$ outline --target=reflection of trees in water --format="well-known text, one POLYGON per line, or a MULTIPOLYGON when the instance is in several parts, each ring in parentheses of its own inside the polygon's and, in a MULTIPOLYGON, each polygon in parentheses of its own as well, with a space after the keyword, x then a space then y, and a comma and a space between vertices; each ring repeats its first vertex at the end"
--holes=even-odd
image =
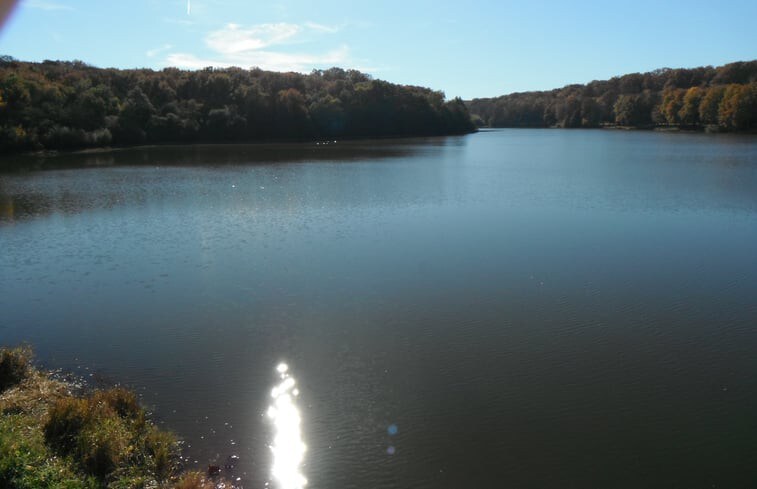
POLYGON ((86 200, 82 200, 77 193, 64 191, 59 193, 33 192, 14 194, 0 194, 0 222, 14 222, 56 213, 67 214, 76 214, 92 207, 86 200))
POLYGON ((4 195, 0 194, 0 220, 9 221, 13 221, 15 214, 15 207, 13 199, 9 196, 4 195))
POLYGON ((246 144, 230 145, 151 146, 88 152, 63 153, 51 156, 17 156, 13 158, 13 167, 18 171, 124 166, 211 166, 257 164, 269 164, 287 162, 372 160, 410 156, 422 150, 422 146, 441 146, 454 144, 455 138, 425 138, 404 140, 384 140, 359 142, 321 141, 312 143, 292 144, 246 144))
MULTIPOLYGON (((199 209, 220 207, 228 210, 299 209, 317 201, 320 205, 349 208, 370 208, 390 201, 399 206, 418 203, 417 180, 421 179, 434 190, 444 191, 443 164, 457 148, 466 144, 466 137, 337 142, 329 141, 301 144, 157 146, 93 152, 66 153, 44 158, 15 156, 18 166, 29 170, 7 174, 0 181, 0 219, 6 222, 53 214, 75 214, 91 209, 107 209, 129 206, 150 206, 170 202, 199 209), (337 168, 330 164, 356 163, 337 168)), ((432 192, 427 198, 442 197, 432 192)))

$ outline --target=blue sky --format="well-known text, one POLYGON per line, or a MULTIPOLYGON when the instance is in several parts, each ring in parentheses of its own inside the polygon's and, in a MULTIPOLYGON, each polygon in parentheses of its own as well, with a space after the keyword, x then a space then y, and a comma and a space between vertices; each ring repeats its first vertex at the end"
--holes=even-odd
POLYGON ((465 98, 492 96, 518 91, 549 89, 632 72, 641 72, 663 67, 695 67, 757 58, 757 1, 680 1, 676 0, 594 1, 382 0, 378 1, 228 0, 184 0, 21 0, 0 32, 0 52, 23 60, 78 59, 99 67, 200 68, 206 66, 235 66, 304 72, 334 66, 358 69, 392 82, 426 86, 465 98))

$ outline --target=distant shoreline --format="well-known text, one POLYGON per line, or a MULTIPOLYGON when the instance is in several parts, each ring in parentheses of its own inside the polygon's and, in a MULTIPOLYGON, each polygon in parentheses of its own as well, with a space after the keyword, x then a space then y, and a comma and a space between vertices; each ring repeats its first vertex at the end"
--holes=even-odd
POLYGON ((674 69, 664 68, 644 73, 632 73, 605 80, 595 80, 585 84, 574 84, 551 90, 513 93, 497 97, 472 99, 465 102, 477 126, 500 127, 520 127, 597 128, 607 126, 618 126, 623 129, 672 129, 711 132, 753 133, 757 131, 757 60, 732 63, 717 67, 710 66, 674 69))
POLYGON ((540 126, 479 126, 479 132, 488 130, 505 129, 538 129, 561 130, 565 129, 570 130, 574 129, 589 130, 631 131, 661 132, 670 133, 701 134, 725 134, 757 135, 757 128, 752 128, 739 131, 732 131, 718 130, 717 126, 708 128, 703 126, 694 127, 690 126, 638 126, 616 125, 604 125, 596 127, 566 127, 552 126, 548 127, 540 126))
POLYGON ((0 79, 3 83, 0 99, 0 153, 46 150, 62 150, 151 144, 236 143, 283 141, 326 141, 368 138, 445 136, 470 133, 477 130, 464 103, 459 97, 448 100, 442 92, 422 87, 389 83, 357 71, 338 68, 314 71, 308 75, 235 68, 186 71, 169 68, 160 71, 101 69, 78 62, 46 61, 41 63, 25 62, 0 56, 0 79))

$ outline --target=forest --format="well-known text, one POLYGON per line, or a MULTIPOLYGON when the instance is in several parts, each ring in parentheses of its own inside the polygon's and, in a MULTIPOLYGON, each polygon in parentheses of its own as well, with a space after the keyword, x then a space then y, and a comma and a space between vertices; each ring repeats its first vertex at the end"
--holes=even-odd
POLYGON ((515 93, 494 98, 474 99, 466 103, 477 125, 495 127, 539 127, 586 128, 613 126, 648 128, 661 127, 704 129, 715 131, 757 131, 757 60, 745 62, 737 62, 714 68, 710 66, 690 69, 673 69, 665 68, 646 73, 633 73, 601 81, 593 81, 585 85, 575 84, 549 91, 538 91, 515 93))
POLYGON ((458 98, 447 101, 443 93, 420 87, 399 85, 375 79, 358 71, 335 68, 314 71, 309 74, 271 72, 258 69, 214 68, 192 71, 169 68, 158 71, 147 69, 100 69, 81 62, 46 61, 39 63, 19 61, 3 55, 0 59, 0 152, 69 149, 115 145, 210 142, 297 141, 348 138, 460 134, 476 131, 465 104, 458 98))

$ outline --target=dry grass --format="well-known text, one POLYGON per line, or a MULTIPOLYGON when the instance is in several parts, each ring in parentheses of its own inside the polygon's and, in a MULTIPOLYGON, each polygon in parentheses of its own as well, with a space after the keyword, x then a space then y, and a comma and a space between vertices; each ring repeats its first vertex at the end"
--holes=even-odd
POLYGON ((33 358, 32 350, 27 346, 20 346, 12 349, 6 348, 0 349, 0 392, 19 383, 26 378, 28 373, 31 368, 31 362, 33 358))
POLYGON ((174 489, 217 489, 216 482, 210 479, 200 472, 188 472, 181 477, 174 486, 174 489))
POLYGON ((71 395, 71 385, 53 378, 48 374, 30 367, 25 370, 25 377, 11 387, 0 392, 0 413, 23 413, 42 419, 47 413, 50 406, 58 400, 71 395))
POLYGON ((121 387, 91 392, 88 396, 76 395, 81 387, 58 379, 51 374, 33 368, 31 348, 24 347, 11 349, 0 348, 0 372, 6 385, 0 392, 0 488, 25 489, 52 487, 91 489, 126 489, 143 488, 166 489, 232 489, 233 485, 219 477, 210 478, 200 472, 179 473, 179 450, 176 438, 173 434, 159 429, 148 420, 134 393, 121 387))

